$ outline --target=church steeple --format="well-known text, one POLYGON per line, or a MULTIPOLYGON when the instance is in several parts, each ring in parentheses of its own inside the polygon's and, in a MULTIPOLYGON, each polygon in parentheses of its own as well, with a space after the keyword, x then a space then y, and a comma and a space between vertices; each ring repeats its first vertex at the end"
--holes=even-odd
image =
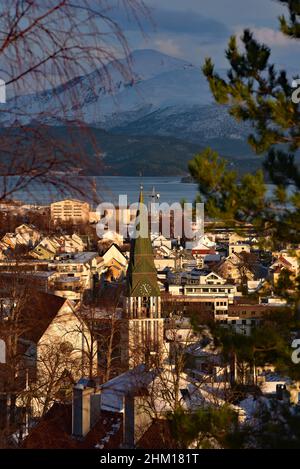
POLYGON ((157 274, 155 266, 148 224, 148 211, 146 205, 144 204, 143 187, 141 186, 137 216, 136 231, 135 236, 131 243, 130 261, 127 276, 127 297, 156 297, 160 296, 160 292, 157 280, 157 274))
POLYGON ((161 352, 164 344, 164 329, 163 320, 161 317, 161 302, 160 291, 157 280, 157 272, 155 266, 148 226, 148 212, 144 203, 143 190, 141 187, 137 213, 136 230, 136 234, 131 243, 131 248, 130 261, 127 273, 127 291, 124 301, 124 308, 121 332, 121 360, 124 366, 132 368, 142 363, 150 363, 152 359, 159 360, 162 356, 161 352))

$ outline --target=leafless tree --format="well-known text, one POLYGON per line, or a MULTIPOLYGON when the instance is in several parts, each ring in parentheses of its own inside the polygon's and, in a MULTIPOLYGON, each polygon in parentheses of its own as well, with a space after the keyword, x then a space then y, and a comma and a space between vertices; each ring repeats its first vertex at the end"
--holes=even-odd
POLYGON ((88 376, 90 365, 87 358, 92 342, 88 327, 79 321, 71 306, 55 317, 53 315, 63 303, 53 296, 53 303, 50 296, 46 298, 29 283, 23 281, 22 271, 16 258, 11 264, 9 270, 9 278, 4 275, 0 275, 0 337, 4 339, 6 344, 6 364, 0 364, 0 417, 3 434, 3 444, 8 441, 13 432, 22 434, 25 421, 32 413, 37 417, 45 414, 55 402, 67 402, 70 398, 73 384, 82 376, 88 376))
MULTIPOLYGON (((32 296, 32 292, 28 289, 27 285, 21 285, 17 274, 11 276, 9 282, 0 279, 0 336, 4 340, 6 347, 6 363, 0 365, 1 410, 0 412, 1 426, 6 436, 11 435, 12 431, 16 428, 16 404, 18 397, 24 388, 25 378, 25 368, 23 360, 23 355, 25 343, 22 341, 22 337, 27 334, 32 326, 32 322, 23 319, 23 306, 32 296)), ((18 270, 16 265, 13 266, 14 272, 18 270)))
POLYGON ((70 401, 72 394, 72 387, 76 381, 82 376, 82 354, 78 350, 74 350, 72 344, 68 340, 68 333, 63 340, 56 340, 51 343, 44 343, 39 345, 40 350, 37 362, 32 370, 28 366, 28 380, 27 384, 19 398, 19 404, 28 409, 29 413, 33 413, 33 417, 40 417, 46 414, 55 402, 65 403, 70 401))
POLYGON ((92 301, 81 303, 76 310, 75 313, 79 321, 76 325, 76 330, 81 333, 83 345, 85 366, 85 372, 83 369, 82 374, 92 378, 96 376, 103 382, 107 381, 113 376, 121 370, 120 361, 120 315, 118 310, 122 289, 121 283, 114 288, 108 289, 103 296, 92 301))
MULTIPOLYGON (((81 167, 86 147, 82 143, 88 139, 91 145, 96 146, 94 136, 84 124, 80 110, 82 102, 82 88, 76 84, 80 83, 83 75, 87 75, 91 94, 96 95, 95 83, 107 92, 112 91, 114 84, 112 77, 113 68, 128 82, 131 76, 131 64, 127 40, 121 26, 114 18, 115 8, 125 8, 127 14, 140 24, 141 17, 148 16, 148 10, 142 0, 123 0, 112 6, 108 0, 98 0, 94 2, 87 0, 8 0, 0 4, 0 74, 6 85, 7 94, 11 99, 1 110, 0 169, 0 201, 9 199, 19 190, 31 191, 33 182, 64 191, 79 191, 78 184, 66 176, 72 169, 81 167), (38 99, 34 102, 37 110, 26 109, 18 95, 38 93, 38 99), (50 125, 59 121, 64 128, 63 135, 58 136, 50 125), (65 102, 60 96, 61 87, 68 88, 65 102), (122 55, 128 58, 126 62, 117 59, 122 55), (113 63, 112 67, 107 66, 109 62, 113 63)), ((100 149, 95 148, 95 154, 99 154, 100 149)))
POLYGON ((199 406, 203 405, 204 400, 216 406, 222 405, 226 398, 226 374, 227 364, 218 363, 218 371, 214 373, 214 367, 217 363, 213 354, 207 358, 207 370, 200 372, 194 378, 192 375, 191 363, 189 357, 189 349, 194 344, 199 346, 200 335, 197 339, 192 328, 186 329, 186 333, 182 336, 182 331, 172 327, 167 329, 165 340, 160 345, 156 354, 153 351, 153 347, 149 348, 149 343, 140 344, 139 348, 135 347, 135 352, 140 355, 140 363, 143 363, 143 357, 148 357, 145 363, 149 371, 151 371, 155 377, 147 388, 147 392, 143 401, 144 411, 149 413, 154 419, 167 417, 165 416, 173 413, 180 409, 188 409, 191 411, 199 406))

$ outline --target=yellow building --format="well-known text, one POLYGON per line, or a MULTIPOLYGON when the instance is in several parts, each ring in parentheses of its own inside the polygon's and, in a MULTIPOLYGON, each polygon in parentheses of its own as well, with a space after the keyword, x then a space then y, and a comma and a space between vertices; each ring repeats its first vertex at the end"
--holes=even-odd
POLYGON ((89 203, 74 199, 68 199, 52 203, 50 207, 51 219, 54 223, 61 221, 63 222, 70 221, 76 224, 85 223, 89 223, 89 216, 90 208, 89 203))

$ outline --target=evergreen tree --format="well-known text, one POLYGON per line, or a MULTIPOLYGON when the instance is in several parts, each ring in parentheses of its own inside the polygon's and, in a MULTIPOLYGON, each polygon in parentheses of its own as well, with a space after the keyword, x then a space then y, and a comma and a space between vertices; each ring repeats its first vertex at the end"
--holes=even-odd
POLYGON ((289 17, 288 21, 284 15, 279 18, 280 24, 280 30, 285 34, 292 37, 296 38, 300 38, 300 25, 299 21, 300 11, 300 5, 298 0, 278 0, 283 4, 287 6, 289 10, 289 17))
MULTIPOLYGON (((229 112, 236 120, 252 122, 253 130, 248 139, 249 143, 257 153, 266 155, 264 166, 266 172, 277 187, 272 200, 268 197, 263 172, 259 170, 255 175, 248 174, 239 181, 236 172, 229 169, 226 161, 209 149, 198 155, 189 163, 189 169, 194 179, 198 181, 201 200, 206 202, 206 212, 210 217, 223 219, 228 223, 252 222, 271 246, 281 247, 285 243, 298 243, 300 238, 300 171, 296 156, 300 146, 300 104, 292 101, 292 96, 295 91, 292 85, 292 77, 288 77, 285 70, 277 71, 271 60, 271 51, 267 46, 258 42, 247 28, 241 38, 244 47, 241 52, 234 35, 230 38, 226 54, 230 67, 226 78, 219 75, 215 70, 212 60, 207 58, 203 67, 203 73, 207 78, 213 95, 217 103, 228 106, 229 112), (291 184, 296 186, 292 193, 286 188, 291 184)), ((279 0, 289 8, 289 17, 280 17, 280 28, 283 33, 294 38, 300 38, 300 0, 279 0)))
POLYGON ((239 425, 237 413, 229 405, 225 404, 218 407, 210 405, 198 409, 192 413, 179 408, 173 413, 169 415, 169 420, 171 428, 171 432, 173 437, 177 443, 179 448, 186 449, 192 446, 200 449, 229 448, 233 449, 242 447, 246 433, 245 434, 239 425))
MULTIPOLYGON (((188 164, 190 172, 199 185, 198 201, 205 202, 205 214, 216 220, 222 220, 226 225, 235 226, 237 231, 247 223, 252 224, 263 242, 264 247, 280 249, 293 244, 298 245, 300 240, 300 168, 299 164, 300 130, 300 107, 298 101, 293 99, 293 79, 283 70, 277 71, 271 60, 271 49, 256 40, 252 32, 246 29, 241 38, 243 48, 239 48, 236 36, 230 38, 226 54, 230 67, 225 78, 217 73, 211 58, 206 59, 203 68, 203 72, 208 81, 215 100, 218 104, 227 106, 229 112, 236 120, 250 122, 254 131, 249 135, 248 142, 257 154, 265 155, 264 170, 239 178, 237 173, 229 168, 228 162, 208 147, 188 164), (275 190, 272 197, 268 194, 265 178, 266 173, 275 185, 275 190), (289 189, 293 184, 293 192, 289 189)), ((216 339, 223 348, 224 355, 228 358, 234 354, 236 359, 241 362, 246 361, 251 365, 255 364, 274 363, 279 371, 288 373, 292 378, 299 379, 299 367, 291 362, 291 330, 298 327, 297 317, 294 313, 299 309, 300 299, 299 278, 295 279, 284 271, 279 279, 275 292, 287 298, 290 308, 279 318, 270 317, 249 337, 239 336, 227 330, 216 328, 213 332, 216 339)), ((288 8, 288 15, 278 18, 281 32, 294 39, 300 39, 300 0, 278 0, 288 8)))

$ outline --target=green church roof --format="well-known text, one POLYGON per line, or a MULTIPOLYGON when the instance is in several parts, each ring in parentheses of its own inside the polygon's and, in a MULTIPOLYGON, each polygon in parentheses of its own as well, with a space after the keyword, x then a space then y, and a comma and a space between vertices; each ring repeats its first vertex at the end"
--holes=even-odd
POLYGON ((137 213, 136 236, 132 239, 131 244, 130 261, 127 273, 127 296, 140 297, 160 296, 160 291, 157 280, 157 272, 155 266, 151 242, 149 234, 148 219, 148 210, 144 203, 143 192, 141 188, 137 213))

